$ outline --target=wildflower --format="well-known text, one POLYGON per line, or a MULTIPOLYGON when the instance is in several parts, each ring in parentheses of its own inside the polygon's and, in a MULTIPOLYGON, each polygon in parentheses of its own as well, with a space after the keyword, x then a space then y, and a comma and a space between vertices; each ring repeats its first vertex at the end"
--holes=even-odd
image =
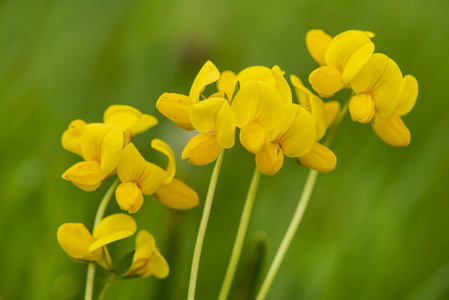
POLYGON ((57 235, 58 242, 65 252, 74 260, 85 262, 94 262, 106 269, 112 270, 112 265, 110 256, 105 246, 110 243, 127 237, 133 235, 136 230, 136 223, 131 216, 124 214, 115 214, 102 219, 95 228, 92 235, 89 231, 82 223, 67 223, 62 225, 58 228, 57 235))
POLYGON ((146 277, 152 275, 158 278, 163 279, 169 275, 169 267, 165 259, 161 254, 159 250, 156 246, 155 239, 148 231, 144 230, 140 230, 137 235, 136 240, 136 249, 133 257, 133 261, 131 266, 129 270, 127 271, 126 276, 134 276, 141 275, 142 277, 146 277))
POLYGON ((306 45, 311 55, 321 66, 312 72, 309 77, 309 81, 316 92, 323 97, 330 97, 342 89, 348 86, 351 81, 356 77, 358 73, 374 52, 374 45, 370 39, 374 37, 373 33, 364 31, 352 30, 346 31, 332 38, 321 30, 310 30, 306 36, 306 45))
POLYGON ((132 143, 128 144, 124 149, 120 160, 117 167, 118 177, 122 183, 116 188, 116 198, 121 209, 133 213, 137 212, 143 204, 143 195, 149 195, 156 194, 156 198, 165 205, 177 209, 188 209, 198 205, 199 202, 197 194, 185 184, 174 178, 176 167, 176 160, 173 152, 169 146, 164 142, 155 138, 151 144, 152 148, 166 155, 169 160, 166 170, 152 163, 146 161, 132 143))
POLYGON ((298 100, 311 114, 314 120, 316 127, 316 140, 309 151, 305 154, 297 158, 302 165, 320 172, 330 172, 336 167, 337 159, 334 152, 319 142, 324 136, 329 126, 332 124, 340 109, 340 104, 336 101, 329 101, 325 103, 302 84, 301 80, 292 74, 291 79, 292 84, 295 88, 298 100))
POLYGON ((387 143, 393 146, 407 146, 410 141, 410 133, 400 117, 409 113, 415 104, 418 93, 418 84, 415 78, 410 75, 403 77, 400 69, 394 61, 383 54, 375 53, 370 59, 351 84, 351 86, 356 95, 350 99, 349 109, 352 119, 361 123, 367 123, 371 122, 371 125, 378 136, 387 143))

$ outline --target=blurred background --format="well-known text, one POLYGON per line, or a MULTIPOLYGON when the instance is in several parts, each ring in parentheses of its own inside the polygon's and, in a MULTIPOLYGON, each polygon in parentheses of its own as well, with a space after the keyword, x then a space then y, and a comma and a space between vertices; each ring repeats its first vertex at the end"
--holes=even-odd
MULTIPOLYGON (((368 126, 352 122, 347 115, 339 130, 332 148, 338 157, 338 166, 332 173, 320 175, 305 217, 266 299, 449 299, 449 127, 447 91, 449 62, 447 55, 449 44, 449 2, 445 0, 307 1, 179 0, 166 1, 158 0, 65 0, 2 0, 0 5, 0 117, 2 128, 0 143, 0 299, 79 299, 83 298, 87 265, 71 261, 57 243, 56 230, 65 222, 81 222, 91 229, 98 204, 111 182, 107 180, 97 192, 85 193, 62 179, 60 175, 80 158, 62 149, 60 141, 61 135, 71 121, 80 118, 88 122, 101 121, 104 110, 111 104, 128 104, 157 117, 161 124, 134 139, 139 148, 147 146, 152 138, 162 138, 172 146, 178 158, 177 176, 199 192, 201 206, 186 212, 173 212, 148 196, 140 211, 134 215, 140 229, 148 229, 155 237, 158 245, 170 264, 172 274, 163 281, 153 277, 117 282, 111 288, 105 299, 184 299, 186 296, 192 253, 212 166, 195 167, 180 159, 181 151, 192 134, 178 128, 155 109, 156 100, 164 92, 187 93, 196 74, 206 60, 212 60, 220 71, 229 69, 237 72, 250 65, 279 66, 289 74, 297 74, 304 82, 316 65, 305 48, 305 34, 310 29, 320 28, 333 36, 347 29, 371 30, 375 33, 376 52, 385 53, 397 62, 404 74, 412 74, 419 80, 420 92, 415 109, 403 119, 413 135, 408 148, 393 148, 382 142, 368 126)), ((237 144, 227 154, 219 180, 201 261, 196 299, 216 299, 225 273, 244 200, 254 168, 254 157, 237 144)), ((306 169, 287 159, 281 171, 273 177, 262 177, 244 250, 230 299, 250 299, 248 288, 249 257, 255 252, 260 258, 258 265, 264 274, 274 255, 294 211, 307 174, 306 169), (266 240, 265 246, 255 246, 255 240, 266 240)), ((133 236, 109 246, 114 259, 135 248, 133 236)), ((114 199, 106 214, 120 212, 114 199)), ((348 95, 344 93, 335 98, 343 103, 348 95)), ((147 159, 159 159, 154 152, 147 159)))

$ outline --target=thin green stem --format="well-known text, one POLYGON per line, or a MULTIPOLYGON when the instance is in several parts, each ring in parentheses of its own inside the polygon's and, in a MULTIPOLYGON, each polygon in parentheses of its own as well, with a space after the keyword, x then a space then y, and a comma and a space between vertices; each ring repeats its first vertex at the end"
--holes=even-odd
POLYGON ((232 283, 238 263, 247 231, 248 226, 254 202, 255 197, 257 192, 258 185, 260 178, 260 172, 256 166, 245 202, 240 221, 229 264, 227 270, 225 277, 219 296, 218 300, 226 300, 228 296, 232 283))
MULTIPOLYGON (((110 201, 119 182, 118 177, 111 185, 101 201, 96 213, 93 229, 96 227, 103 217, 106 209, 110 201)), ((90 262, 88 268, 86 285, 85 294, 85 300, 92 300, 93 290, 94 286, 95 268, 95 263, 90 262)))
POLYGON ((215 191, 219 173, 221 168, 226 151, 226 149, 222 149, 218 158, 216 162, 212 173, 206 198, 202 216, 196 241, 192 263, 189 286, 188 295, 187 300, 195 300, 195 295, 198 272, 204 238, 206 231, 211 209, 215 191))
MULTIPOLYGON (((304 188, 294 215, 285 235, 278 250, 257 296, 256 300, 264 300, 276 275, 281 263, 301 222, 311 196, 318 174, 318 172, 314 170, 310 170, 304 188)), ((333 140, 334 136, 344 117, 347 112, 349 106, 349 102, 353 95, 352 93, 339 113, 333 125, 330 129, 326 138, 323 143, 327 148, 333 140)))

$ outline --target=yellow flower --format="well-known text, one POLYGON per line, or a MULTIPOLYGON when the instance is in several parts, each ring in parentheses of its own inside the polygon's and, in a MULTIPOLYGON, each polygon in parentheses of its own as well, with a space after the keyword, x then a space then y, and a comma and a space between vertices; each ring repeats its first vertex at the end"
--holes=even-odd
POLYGON ((198 103, 200 95, 206 86, 218 80, 220 76, 220 72, 211 61, 207 61, 200 70, 193 83, 190 90, 189 96, 173 93, 165 93, 157 100, 156 107, 163 115, 169 119, 179 127, 185 130, 195 130, 190 119, 190 107, 194 104, 198 103))
POLYGON ((106 269, 112 270, 112 263, 108 252, 105 246, 110 243, 127 237, 133 235, 136 230, 136 223, 133 218, 125 214, 115 214, 102 219, 95 228, 92 235, 82 223, 67 223, 60 226, 57 232, 57 238, 60 245, 67 254, 74 260, 88 262, 94 262, 106 269))
POLYGON ((214 161, 219 155, 221 148, 229 149, 235 144, 235 130, 236 124, 235 117, 228 100, 221 98, 209 98, 192 105, 189 112, 192 126, 200 133, 190 140, 182 152, 182 159, 188 158, 190 163, 197 165, 204 165, 214 161))
POLYGON ((317 141, 321 140, 324 136, 328 127, 332 124, 340 109, 340 104, 336 101, 330 101, 325 103, 304 86, 298 77, 291 75, 291 81, 296 91, 297 97, 299 101, 311 114, 316 125, 316 141, 307 153, 297 158, 302 165, 320 172, 330 172, 335 168, 337 161, 335 154, 328 148, 317 141))
POLYGON ((114 125, 98 123, 92 123, 83 126, 82 138, 80 140, 80 151, 81 155, 84 159, 84 161, 77 163, 64 172, 62 178, 71 182, 84 191, 92 191, 98 189, 102 183, 115 169, 120 157, 124 142, 124 136, 122 131, 114 125))
POLYGON ((330 97, 347 86, 356 76, 374 52, 374 45, 370 39, 374 37, 373 33, 364 31, 352 30, 346 31, 332 38, 321 30, 310 30, 306 36, 306 45, 311 55, 321 66, 312 72, 309 77, 309 81, 316 92, 323 97, 330 97))
POLYGON ((410 112, 415 104, 418 93, 418 84, 415 78, 410 75, 403 77, 400 69, 394 61, 383 54, 375 53, 369 60, 351 84, 351 86, 356 95, 350 100, 349 109, 352 119, 361 123, 371 123, 374 130, 385 142, 393 146, 407 146, 410 141, 410 133, 400 117, 410 112))
POLYGON ((169 146, 164 142, 155 138, 151 144, 152 148, 166 155, 169 160, 166 170, 156 165, 146 161, 132 143, 128 144, 124 149, 120 160, 117 166, 118 177, 122 183, 116 188, 116 198, 121 209, 133 213, 137 212, 143 204, 143 195, 151 195, 156 193, 156 198, 164 204, 172 208, 179 209, 189 209, 199 204, 199 202, 197 194, 185 184, 174 178, 176 167, 176 160, 173 152, 169 146))
POLYGON ((155 239, 150 233, 145 230, 142 230, 138 232, 136 239, 136 249, 133 257, 133 261, 131 266, 129 270, 127 271, 126 276, 135 276, 139 275, 145 277, 152 275, 158 278, 163 279, 169 275, 169 267, 165 259, 161 254, 159 250, 156 246, 155 239))
POLYGON ((237 75, 233 72, 228 70, 226 71, 221 72, 220 77, 217 82, 217 90, 225 95, 226 99, 228 99, 228 100, 230 104, 233 98, 235 89, 237 82, 237 75))

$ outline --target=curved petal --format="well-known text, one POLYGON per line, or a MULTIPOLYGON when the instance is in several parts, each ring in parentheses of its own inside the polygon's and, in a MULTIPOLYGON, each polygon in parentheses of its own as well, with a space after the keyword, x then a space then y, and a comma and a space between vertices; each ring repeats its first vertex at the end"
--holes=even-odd
POLYGON ((290 87, 288 83, 282 74, 281 75, 280 68, 276 66, 272 68, 273 77, 275 78, 276 83, 275 85, 277 89, 281 95, 283 100, 285 104, 292 103, 292 93, 290 87))
POLYGON ((323 102, 320 98, 314 95, 313 94, 310 98, 310 102, 311 114, 314 120, 316 127, 316 140, 320 140, 325 134, 327 130, 328 127, 327 114, 324 103, 323 102))
POLYGON ((101 167, 103 171, 107 173, 111 173, 115 170, 120 159, 124 143, 124 135, 122 131, 117 127, 113 127, 105 136, 101 144, 101 167))
POLYGON ((62 143, 63 148, 69 151, 79 155, 82 156, 81 143, 82 135, 84 130, 84 126, 88 124, 84 121, 79 119, 72 121, 69 125, 68 129, 63 133, 61 141, 62 143))
POLYGON ((224 103, 221 107, 217 115, 216 121, 215 128, 217 139, 218 144, 223 148, 228 149, 233 147, 235 143, 235 135, 236 123, 235 116, 234 112, 231 107, 228 103, 224 103))
POLYGON ((161 153, 162 153, 168 157, 168 164, 166 169, 167 171, 167 177, 164 181, 164 184, 168 184, 174 177, 176 170, 176 159, 175 155, 173 151, 169 145, 163 141, 159 139, 153 139, 151 142, 151 147, 161 153))
POLYGON ((175 178, 168 184, 164 184, 158 189, 154 195, 156 199, 165 205, 169 207, 174 209, 185 210, 195 207, 199 204, 199 198, 197 193, 183 182, 175 178))
POLYGON ((310 103, 309 98, 313 95, 311 91, 305 87, 304 86, 302 82, 297 76, 293 75, 290 75, 290 80, 295 89, 296 95, 300 104, 304 104, 305 105, 310 106, 310 103))
POLYGON ((384 118, 376 114, 371 125, 377 135, 386 143, 392 146, 397 147, 404 147, 409 145, 411 138, 410 132, 400 117, 394 113, 384 118))
POLYGON ((137 182, 142 191, 144 195, 151 195, 155 193, 169 176, 169 173, 165 170, 158 166, 149 162, 145 162, 145 167, 144 171, 140 177, 137 182))
POLYGON ((323 30, 317 29, 309 30, 306 35, 306 46, 310 54, 315 61, 321 66, 326 65, 325 58, 325 54, 330 43, 333 38, 327 34, 323 30))
POLYGON ((331 101, 324 103, 324 105, 327 117, 327 126, 329 127, 334 121, 336 117, 340 111, 341 107, 340 103, 337 101, 331 101))
POLYGON ((133 107, 126 105, 110 105, 106 110, 103 117, 104 124, 112 124, 120 128, 124 132, 129 130, 137 124, 142 115, 140 111, 133 107))
POLYGON ((400 88, 396 97, 398 98, 396 101, 398 104, 394 111, 400 116, 408 114, 413 108, 416 102, 418 95, 418 83, 415 77, 410 75, 406 75, 402 80, 400 88))
POLYGON ((211 61, 207 61, 203 66, 196 77, 192 85, 190 91, 189 96, 192 100, 194 104, 199 101, 199 96, 203 91, 206 86, 212 83, 217 81, 220 77, 220 73, 216 67, 211 61))
POLYGON ((98 189, 101 185, 103 181, 107 178, 109 174, 102 171, 99 164, 95 161, 90 161, 88 162, 84 161, 75 164, 63 173, 62 178, 73 183, 77 187, 85 191, 93 191, 98 189))
POLYGON ((357 75, 369 59, 374 52, 374 48, 375 48, 374 44, 370 42, 362 46, 354 52, 347 62, 343 71, 342 76, 343 82, 350 83, 357 75))
POLYGON ((237 82, 237 76, 234 72, 230 71, 225 71, 221 72, 219 80, 217 82, 217 88, 219 92, 223 92, 230 103, 231 103, 234 93, 237 82))
POLYGON ((268 142, 268 133, 266 129, 261 125, 257 123, 250 123, 244 127, 240 131, 239 138, 242 145, 244 147, 250 152, 255 154, 263 150, 264 146, 268 142))
POLYGON ((153 275, 158 278, 161 279, 166 278, 169 274, 169 268, 168 264, 165 259, 160 253, 158 249, 156 249, 153 254, 150 258, 148 263, 149 267, 149 270, 143 275, 146 276, 153 275))
POLYGON ((337 159, 335 155, 330 149, 319 143, 315 142, 309 152, 302 156, 298 158, 299 162, 306 167, 317 171, 326 173, 332 171, 336 167, 337 159))
POLYGON ((93 232, 93 236, 95 240, 89 247, 89 251, 91 252, 112 242, 128 237, 132 235, 136 232, 137 226, 135 220, 130 216, 128 214, 118 213, 109 216, 101 220, 95 228, 93 232))
POLYGON ((121 182, 138 182, 145 170, 146 165, 146 161, 137 149, 131 142, 123 150, 121 156, 119 163, 118 161, 117 170, 118 176, 121 182))
POLYGON ((314 90, 324 97, 330 97, 344 88, 344 84, 341 73, 337 68, 330 66, 323 66, 313 71, 309 76, 309 81, 312 86, 314 90))
POLYGON ((156 107, 159 111, 162 114, 169 119, 175 124, 179 127, 185 130, 189 131, 194 129, 193 125, 191 124, 189 112, 191 106, 193 102, 191 98, 181 94, 171 93, 163 93, 159 98, 156 103, 156 107))
POLYGON ((267 176, 270 176, 275 174, 279 171, 283 164, 284 159, 284 155, 281 149, 277 143, 267 143, 264 149, 256 154, 255 159, 257 167, 261 173, 267 176))
POLYGON ((103 259, 104 253, 102 249, 97 249, 96 251, 90 252, 89 249, 90 245, 94 242, 94 239, 84 224, 80 223, 67 223, 62 225, 58 229, 57 234, 57 238, 60 245, 67 254, 74 259, 84 261, 98 262, 103 259))
POLYGON ((143 203, 143 197, 141 189, 137 185, 136 183, 132 182, 127 182, 125 183, 121 183, 117 188, 115 192, 116 199, 121 209, 129 212, 130 213, 134 213, 138 211, 141 207, 143 203))
POLYGON ((267 67, 263 66, 254 66, 246 68, 237 74, 237 79, 240 84, 240 87, 242 87, 249 82, 253 80, 264 82, 266 82, 273 78, 273 74, 271 69, 267 67))
POLYGON ((103 140, 106 135, 111 129, 115 127, 115 125, 110 124, 94 123, 90 123, 85 126, 83 132, 81 146, 83 157, 86 161, 96 161, 101 164, 102 145, 103 140))
POLYGON ((227 100, 223 98, 209 98, 191 106, 190 113, 190 117, 192 124, 196 130, 202 133, 208 133, 215 132, 215 124, 218 113, 221 108, 225 102, 227 105, 227 100))
POLYGON ((208 164, 214 161, 218 156, 221 150, 221 148, 217 140, 216 135, 209 133, 203 133, 195 136, 191 139, 185 147, 182 153, 182 159, 188 158, 189 163, 200 166, 208 164))
POLYGON ((353 121, 357 121, 361 123, 369 123, 372 119, 374 117, 375 109, 374 103, 370 94, 357 94, 351 98, 349 105, 349 110, 353 121))
POLYGON ((134 136, 147 130, 157 125, 158 121, 154 116, 146 114, 142 114, 137 120, 136 124, 131 128, 132 135, 134 136))

